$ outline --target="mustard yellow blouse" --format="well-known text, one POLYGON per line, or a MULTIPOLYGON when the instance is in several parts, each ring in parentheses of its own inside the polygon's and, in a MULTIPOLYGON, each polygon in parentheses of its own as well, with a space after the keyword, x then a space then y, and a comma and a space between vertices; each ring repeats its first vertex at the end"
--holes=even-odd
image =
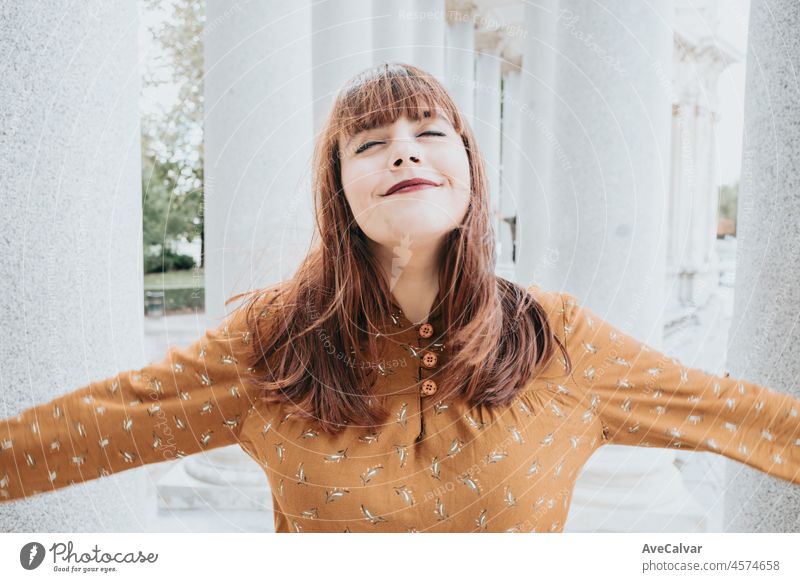
POLYGON ((374 397, 384 399, 392 411, 391 421, 375 430, 351 426, 338 435, 325 435, 314 424, 285 411, 283 405, 264 405, 247 380, 255 371, 250 360, 251 337, 240 309, 185 350, 171 347, 163 361, 96 382, 0 422, 0 501, 7 502, 140 466, 236 444, 263 468, 271 486, 276 532, 562 532, 576 478, 588 458, 604 443, 712 451, 793 483, 800 483, 800 400, 752 383, 688 368, 628 336, 577 303, 573 294, 540 290, 536 284, 528 289, 546 310, 559 338, 565 341, 575 369, 568 376, 560 352, 542 374, 526 383, 511 406, 493 410, 437 398, 437 378, 450 373, 447 337, 438 307, 423 325, 411 324, 394 302, 384 330, 392 348, 376 366, 379 374, 374 397))

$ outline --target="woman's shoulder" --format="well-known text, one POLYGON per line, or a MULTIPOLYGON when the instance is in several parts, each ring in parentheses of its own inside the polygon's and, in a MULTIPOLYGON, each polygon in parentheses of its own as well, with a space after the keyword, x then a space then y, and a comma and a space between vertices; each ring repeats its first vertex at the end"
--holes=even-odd
POLYGON ((527 290, 542 307, 551 319, 563 316, 565 309, 574 303, 574 297, 568 293, 557 291, 544 289, 539 284, 533 284, 527 287, 527 290))
POLYGON ((266 286, 257 288, 232 296, 228 301, 233 303, 232 308, 221 324, 225 336, 238 335, 248 338, 252 333, 259 320, 271 319, 276 312, 279 304, 279 299, 286 286, 286 282, 283 281, 266 286))

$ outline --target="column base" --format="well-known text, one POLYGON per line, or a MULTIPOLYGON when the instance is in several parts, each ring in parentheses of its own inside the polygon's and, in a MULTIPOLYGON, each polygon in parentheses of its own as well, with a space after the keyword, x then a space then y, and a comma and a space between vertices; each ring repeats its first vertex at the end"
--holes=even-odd
POLYGON ((564 532, 612 532, 619 533, 642 532, 681 532, 698 533, 707 532, 709 528, 706 512, 685 487, 682 474, 675 465, 675 450, 655 448, 651 449, 607 445, 595 453, 576 483, 564 532))
POLYGON ((236 484, 233 478, 227 483, 215 483, 197 479, 187 469, 188 458, 175 461, 173 465, 156 483, 157 506, 159 510, 192 509, 237 510, 241 509, 272 512, 271 490, 265 474, 263 484, 236 484))
POLYGON ((675 504, 671 507, 663 507, 658 511, 610 510, 606 508, 595 508, 582 506, 570 512, 564 529, 564 533, 626 533, 645 532, 668 533, 706 533, 709 529, 706 519, 697 512, 687 513, 684 504, 675 504))

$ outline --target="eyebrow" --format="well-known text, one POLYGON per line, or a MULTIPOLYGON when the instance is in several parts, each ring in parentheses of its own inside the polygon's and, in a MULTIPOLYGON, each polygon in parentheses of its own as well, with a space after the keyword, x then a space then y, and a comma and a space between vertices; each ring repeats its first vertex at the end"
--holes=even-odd
MULTIPOLYGON (((426 118, 424 116, 417 120, 417 123, 441 118, 447 121, 450 125, 454 127, 454 125, 447 113, 437 108, 435 114, 430 117, 426 118)), ((359 131, 352 135, 345 143, 344 148, 346 150, 350 147, 351 143, 358 137, 363 135, 378 128, 379 127, 375 127, 360 131, 359 131)))

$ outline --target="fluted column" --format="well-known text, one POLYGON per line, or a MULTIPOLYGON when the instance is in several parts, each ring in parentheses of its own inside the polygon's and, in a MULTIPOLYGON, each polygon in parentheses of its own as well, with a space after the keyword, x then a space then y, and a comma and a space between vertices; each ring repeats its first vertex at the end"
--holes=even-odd
POLYGON ((445 0, 417 0, 413 2, 419 19, 414 28, 414 65, 421 68, 443 82, 445 77, 446 31, 447 25, 445 11, 445 0))
MULTIPOLYGON (((235 9, 221 0, 207 2, 207 21, 217 23, 205 37, 205 148, 206 308, 210 326, 220 321, 236 304, 224 305, 225 300, 242 291, 262 287, 290 277, 307 250, 313 227, 310 194, 306 181, 313 137, 313 113, 311 67, 311 12, 309 0, 288 3, 271 0, 259 2, 239 1, 235 9)), ((271 508, 270 494, 263 471, 237 446, 207 452, 202 458, 188 457, 182 474, 167 474, 162 481, 162 495, 172 507, 271 508)))
POLYGON ((287 278, 305 254, 312 227, 310 195, 307 182, 308 160, 312 147, 311 13, 309 0, 301 0, 290 5, 274 0, 259 2, 239 1, 239 8, 233 11, 227 1, 211 0, 207 6, 208 20, 219 23, 205 37, 205 109, 206 242, 207 248, 206 285, 207 313, 212 320, 225 315, 224 301, 236 293, 287 278))
MULTIPOLYGON (((800 27, 800 5, 790 0, 753 0, 751 6, 746 80, 744 141, 737 224, 738 237, 734 310, 728 364, 730 374, 800 397, 800 328, 797 324, 800 299, 797 275, 800 270, 800 194, 800 111, 797 106, 800 96, 796 72, 800 69, 800 45, 794 32, 800 27)), ((799 530, 800 487, 758 472, 744 465, 728 462, 724 520, 726 532, 795 532, 799 530)))
POLYGON ((518 64, 505 60, 503 66, 503 91, 501 163, 500 169, 499 234, 500 246, 498 250, 498 262, 505 277, 516 281, 514 239, 516 227, 518 199, 521 193, 521 185, 519 181, 519 168, 521 157, 520 141, 521 137, 521 76, 518 64))
MULTIPOLYGON (((65 9, 57 4, 4 3, 0 20, 0 185, 0 287, 2 298, 0 325, 5 337, 0 343, 2 414, 3 418, 124 370, 140 368, 147 363, 143 349, 143 303, 141 221, 141 140, 138 103, 140 90, 137 5, 133 0, 113 0, 101 3, 76 3, 65 9)), ((45 532, 140 531, 142 514, 148 510, 149 474, 139 468, 0 506, 0 532, 45 532)))
MULTIPOLYGON (((618 0, 601 5, 574 0, 560 0, 555 21, 556 56, 552 105, 553 149, 549 169, 549 185, 541 207, 532 211, 548 217, 550 233, 545 240, 552 257, 552 269, 542 270, 536 282, 547 288, 568 290, 605 319, 657 349, 662 346, 665 273, 665 216, 668 188, 670 125, 673 3, 660 1, 618 0)), ((599 450, 587 463, 577 483, 567 527, 572 531, 696 531, 704 528, 702 517, 685 506, 690 498, 674 463, 675 452, 667 449, 650 449, 608 445, 599 450)))
POLYGON ((521 82, 519 176, 520 192, 517 202, 517 223, 516 227, 517 253, 515 264, 516 280, 523 284, 543 281, 546 272, 555 269, 559 249, 549 244, 550 230, 556 227, 553 210, 549 205, 551 164, 558 163, 569 167, 570 161, 555 136, 553 129, 553 103, 556 97, 555 86, 555 67, 557 55, 556 36, 558 17, 558 0, 541 0, 524 5, 524 29, 521 82))
POLYGON ((408 0, 372 0, 372 14, 373 64, 379 64, 385 62, 400 62, 414 64, 417 54, 415 50, 416 33, 415 29, 419 22, 416 2, 408 2, 408 0))
POLYGON ((478 36, 476 46, 477 51, 474 129, 484 160, 489 191, 491 219, 497 243, 499 244, 500 220, 500 164, 501 142, 501 75, 503 40, 498 34, 490 31, 481 31, 478 36))
POLYGON ((672 124, 671 182, 667 259, 668 286, 673 292, 672 303, 679 305, 703 305, 718 283, 718 259, 714 250, 717 229, 716 224, 718 213, 717 165, 715 135, 718 108, 717 83, 720 75, 730 64, 739 60, 735 51, 711 38, 697 43, 676 32, 675 39, 673 84, 675 91, 672 124))
POLYGON ((448 5, 447 20, 447 41, 445 82, 446 86, 462 113, 467 119, 470 126, 474 126, 473 122, 475 102, 474 94, 475 86, 475 39, 474 8, 458 4, 454 6, 448 5))
POLYGON ((314 114, 314 134, 318 132, 329 112, 339 88, 349 77, 372 65, 372 0, 326 0, 312 4, 312 43, 314 114))

